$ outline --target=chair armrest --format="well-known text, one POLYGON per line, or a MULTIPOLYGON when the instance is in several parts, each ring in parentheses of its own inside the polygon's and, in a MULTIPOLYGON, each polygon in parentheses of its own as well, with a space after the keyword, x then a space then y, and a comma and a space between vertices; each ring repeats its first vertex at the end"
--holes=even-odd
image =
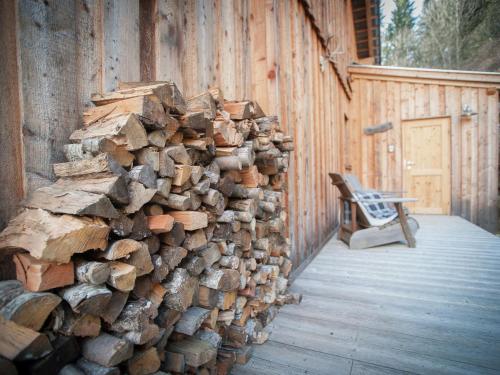
POLYGON ((415 202, 418 200, 415 198, 410 198, 396 197, 392 197, 390 198, 370 199, 361 199, 357 200, 360 202, 371 203, 402 203, 415 202))

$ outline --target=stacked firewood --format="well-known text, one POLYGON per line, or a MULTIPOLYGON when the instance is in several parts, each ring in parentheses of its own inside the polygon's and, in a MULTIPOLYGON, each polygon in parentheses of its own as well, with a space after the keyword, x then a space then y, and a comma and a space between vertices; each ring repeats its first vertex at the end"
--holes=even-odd
POLYGON ((23 209, 0 235, 0 246, 4 255, 12 254, 18 280, 0 281, 0 366, 6 369, 4 373, 15 373, 15 365, 22 373, 107 374, 198 373, 202 374, 227 373, 233 364, 246 362, 251 354, 251 343, 263 343, 269 337, 265 327, 276 314, 278 304, 296 303, 300 296, 286 293, 287 279, 292 266, 286 234, 285 179, 293 139, 281 131, 276 116, 266 116, 255 101, 226 101, 218 88, 185 100, 172 82, 122 83, 117 91, 92 96, 95 106, 84 114, 84 127, 72 133, 64 151, 69 162, 54 164, 56 183, 34 191, 23 203, 23 209))

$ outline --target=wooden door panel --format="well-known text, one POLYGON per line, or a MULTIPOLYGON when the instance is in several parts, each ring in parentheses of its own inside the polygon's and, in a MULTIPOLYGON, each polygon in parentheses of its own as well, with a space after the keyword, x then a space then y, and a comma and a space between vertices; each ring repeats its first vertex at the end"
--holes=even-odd
POLYGON ((416 197, 418 201, 408 205, 410 212, 424 214, 449 214, 450 208, 450 138, 449 133, 450 121, 449 117, 441 118, 409 120, 403 122, 402 142, 403 146, 403 187, 408 197, 416 197))

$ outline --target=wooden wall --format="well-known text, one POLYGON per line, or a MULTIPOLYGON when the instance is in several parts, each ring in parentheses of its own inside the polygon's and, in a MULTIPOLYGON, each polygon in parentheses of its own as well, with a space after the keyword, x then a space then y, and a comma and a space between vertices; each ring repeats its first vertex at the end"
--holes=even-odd
POLYGON ((295 266, 299 265, 327 239, 337 225, 336 194, 327 179, 327 173, 338 169, 339 129, 347 109, 350 90, 347 80, 347 65, 354 55, 354 35, 349 1, 214 0, 50 0, 44 1, 19 0, 11 2, 2 1, 0 44, 9 53, 0 57, 0 82, 8 88, 0 100, 2 174, 1 197, 3 202, 0 216, 0 228, 5 226, 22 195, 53 180, 52 163, 63 161, 62 148, 71 132, 80 126, 82 112, 89 103, 90 93, 113 90, 119 80, 174 80, 186 97, 194 95, 213 86, 220 86, 228 99, 255 98, 268 114, 278 114, 284 128, 294 136, 297 142, 289 173, 289 220, 295 266), (344 45, 341 53, 332 61, 320 57, 328 55, 325 35, 335 32, 335 43, 344 45))
POLYGON ((365 185, 384 190, 402 191, 401 121, 429 117, 451 116, 451 213, 465 218, 492 232, 497 229, 498 143, 499 100, 500 74, 478 73, 467 73, 367 66, 354 66, 349 69, 352 75, 353 99, 350 114, 352 124, 347 139, 342 166, 351 165, 353 172, 357 174, 365 185), (392 122, 394 128, 386 132, 370 135, 363 135, 363 128, 388 121, 392 122), (469 118, 461 116, 462 108, 466 103, 478 114, 469 118), (387 147, 390 143, 395 145, 395 153, 387 153, 387 147))

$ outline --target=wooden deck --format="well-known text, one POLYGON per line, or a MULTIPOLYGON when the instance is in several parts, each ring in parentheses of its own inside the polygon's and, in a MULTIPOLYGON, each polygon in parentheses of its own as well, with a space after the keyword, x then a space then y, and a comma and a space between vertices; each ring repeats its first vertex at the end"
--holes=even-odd
POLYGON ((231 374, 357 374, 500 374, 500 239, 461 218, 441 216, 417 216, 421 227, 417 235, 417 249, 410 249, 402 245, 394 245, 366 250, 351 250, 333 238, 294 283, 292 290, 303 293, 302 305, 285 306, 271 325, 272 331, 271 339, 265 345, 256 346, 254 357, 247 365, 236 367, 231 374))

